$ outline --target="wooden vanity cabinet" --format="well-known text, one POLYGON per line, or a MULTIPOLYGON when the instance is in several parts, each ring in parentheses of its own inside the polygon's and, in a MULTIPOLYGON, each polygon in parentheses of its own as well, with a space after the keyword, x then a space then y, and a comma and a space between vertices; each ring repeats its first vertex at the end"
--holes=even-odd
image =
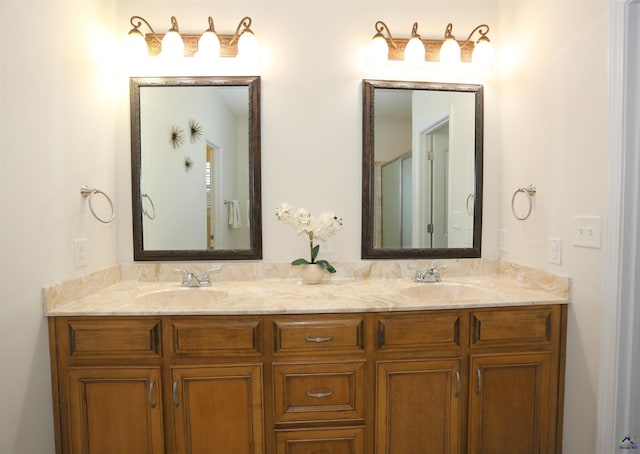
POLYGON ((384 314, 376 316, 376 433, 375 454, 388 454, 424 452, 436 454, 448 454, 459 453, 463 428, 464 400, 467 394, 462 388, 465 363, 463 357, 468 337, 465 328, 468 324, 468 315, 463 311, 425 311, 420 313, 400 314, 384 314))
POLYGON ((49 319, 57 454, 168 453, 301 454, 318 453, 349 454, 398 454, 424 452, 432 454, 489 454, 500 452, 523 454, 561 454, 562 410, 567 305, 537 305, 494 308, 431 310, 407 312, 232 316, 53 317, 49 319))
POLYGON ((164 454, 164 435, 161 366, 161 323, 159 318, 79 318, 49 318, 53 374, 54 392, 57 452, 97 454, 117 453, 136 454, 164 454))
POLYGON ((470 385, 468 454, 490 453, 503 451, 505 446, 509 446, 509 452, 519 454, 561 454, 562 414, 566 325, 566 306, 535 306, 503 309, 479 309, 470 312, 470 385))
POLYGON ((306 314, 304 315, 274 316, 269 319, 273 340, 272 359, 273 425, 275 432, 275 454, 335 453, 340 454, 365 454, 367 443, 365 429, 367 418, 366 410, 372 406, 370 367, 367 357, 365 314, 306 314))
POLYGON ((201 316, 197 317, 171 317, 164 320, 167 336, 166 354, 171 396, 170 403, 171 411, 167 411, 172 421, 175 451, 170 451, 179 454, 207 454, 215 452, 245 454, 262 454, 264 450, 264 437, 262 379, 262 319, 258 317, 201 316))

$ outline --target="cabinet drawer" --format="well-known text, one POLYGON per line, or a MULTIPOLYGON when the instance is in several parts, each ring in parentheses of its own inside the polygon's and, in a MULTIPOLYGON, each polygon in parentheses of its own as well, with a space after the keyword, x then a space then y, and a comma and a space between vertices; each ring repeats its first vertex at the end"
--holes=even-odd
POLYGON ((421 313, 397 315, 387 315, 378 317, 376 322, 377 346, 378 350, 397 350, 427 348, 458 348, 460 344, 459 340, 460 326, 462 314, 458 312, 432 312, 428 313, 421 313))
POLYGON ((160 357, 160 343, 161 323, 160 319, 72 319, 66 321, 62 320, 58 321, 68 328, 68 353, 72 358, 109 357, 127 358, 160 357))
POLYGON ((172 352, 177 355, 198 356, 254 356, 262 352, 262 320, 257 318, 223 317, 199 317, 197 318, 188 318, 172 319, 170 322, 172 338, 172 352))
POLYGON ((363 316, 350 316, 342 317, 316 315, 312 318, 306 316, 279 318, 274 320, 274 328, 275 342, 274 349, 275 353, 296 353, 309 354, 310 352, 323 354, 352 353, 361 353, 364 349, 363 316))
POLYGON ((276 454, 329 454, 364 454, 364 428, 343 428, 338 429, 301 430, 295 431, 280 431, 276 433, 276 454))
POLYGON ((493 346, 528 345, 543 346, 551 344, 553 315, 553 307, 521 307, 519 308, 504 308, 497 310, 475 311, 471 312, 471 347, 493 346))
POLYGON ((353 363, 293 364, 274 364, 274 400, 275 421, 279 423, 286 422, 321 421, 356 420, 364 418, 365 368, 365 362, 353 363))

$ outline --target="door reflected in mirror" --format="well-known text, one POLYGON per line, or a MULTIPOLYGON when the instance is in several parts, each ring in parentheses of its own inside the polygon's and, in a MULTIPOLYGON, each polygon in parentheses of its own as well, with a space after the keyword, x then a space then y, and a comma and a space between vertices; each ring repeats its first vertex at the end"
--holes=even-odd
POLYGON ((364 110, 363 161, 363 213, 362 258, 431 258, 480 257, 481 225, 483 91, 481 85, 380 81, 365 80, 363 87, 364 110))
POLYGON ((194 77, 190 78, 132 78, 131 83, 132 109, 132 166, 134 237, 134 259, 139 260, 159 260, 246 259, 261 258, 259 103, 259 77, 194 77))

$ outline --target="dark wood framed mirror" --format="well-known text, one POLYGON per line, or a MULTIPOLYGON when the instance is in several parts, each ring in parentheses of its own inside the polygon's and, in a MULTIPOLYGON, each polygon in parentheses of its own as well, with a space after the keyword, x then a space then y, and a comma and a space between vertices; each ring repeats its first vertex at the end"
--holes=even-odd
POLYGON ((470 258, 481 257, 483 162, 483 86, 472 84, 363 80, 363 177, 361 258, 368 259, 470 258))
POLYGON ((134 260, 237 260, 262 259, 260 103, 260 80, 258 76, 234 77, 170 77, 130 79, 132 195, 134 260))

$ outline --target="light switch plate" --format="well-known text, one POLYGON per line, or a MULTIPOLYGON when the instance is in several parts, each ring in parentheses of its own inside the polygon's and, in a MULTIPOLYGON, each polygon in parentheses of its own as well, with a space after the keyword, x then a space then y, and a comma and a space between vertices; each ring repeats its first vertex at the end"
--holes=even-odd
POLYGON ((499 245, 500 251, 505 253, 509 251, 509 231, 505 229, 501 229, 499 233, 499 245))
POLYGON ((560 265, 562 262, 562 242, 560 238, 548 238, 548 262, 552 264, 556 264, 560 265))
POLYGON ((602 216, 574 216, 574 239, 573 244, 578 247, 597 248, 601 248, 602 224, 602 216))

